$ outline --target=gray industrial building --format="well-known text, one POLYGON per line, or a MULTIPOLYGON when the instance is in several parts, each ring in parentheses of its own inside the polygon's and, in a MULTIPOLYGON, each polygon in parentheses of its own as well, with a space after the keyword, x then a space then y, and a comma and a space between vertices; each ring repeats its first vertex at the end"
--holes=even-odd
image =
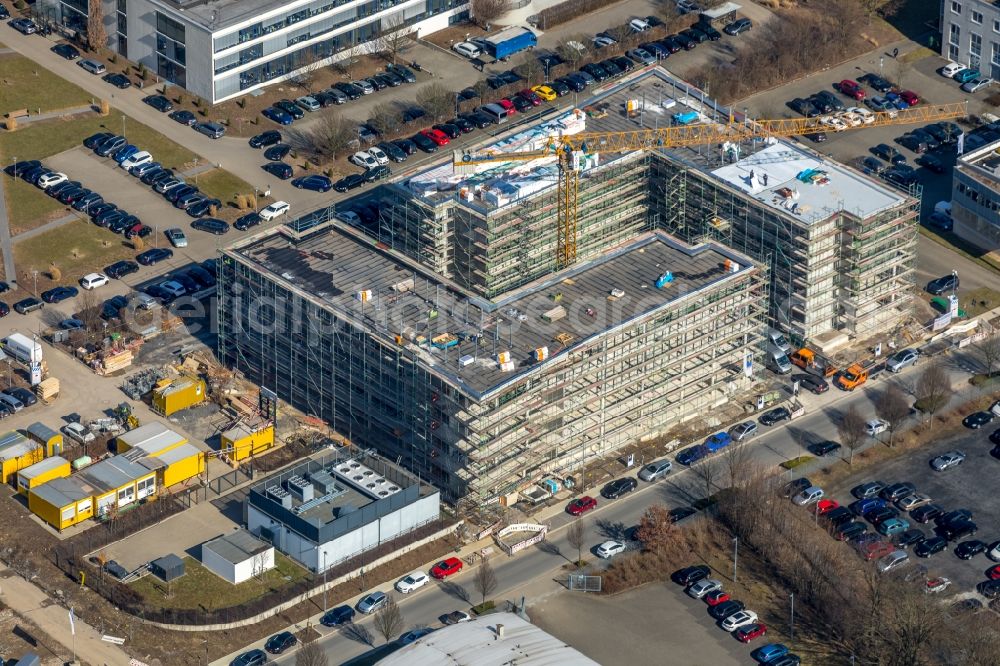
MULTIPOLYGON (((888 331, 907 315, 912 279, 918 201, 793 143, 771 140, 735 145, 656 150, 588 155, 579 183, 576 263, 557 267, 556 170, 553 158, 485 165, 461 174, 443 163, 398 180, 381 191, 380 220, 370 227, 347 227, 329 209, 251 237, 224 251, 220 266, 219 353, 225 362, 364 446, 373 445, 439 487, 449 501, 494 502, 549 475, 565 479, 591 461, 738 398, 752 387, 762 356, 764 323, 780 327, 796 339, 859 338, 888 331)), ((497 141, 495 151, 537 148, 550 134, 626 130, 669 123, 674 114, 695 114, 705 122, 728 120, 729 112, 657 67, 612 85, 574 110, 497 141)))
POLYGON ((376 455, 361 454, 354 457, 332 455, 319 459, 309 460, 251 486, 245 505, 247 530, 314 572, 321 572, 408 533, 439 518, 439 492, 376 455))
POLYGON ((960 156, 953 171, 952 210, 951 214, 954 221, 954 233, 973 244, 988 251, 996 251, 1000 246, 1000 140, 971 151, 960 156))
POLYGON ((941 55, 949 60, 978 70, 994 80, 1000 80, 1000 8, 991 0, 940 0, 941 55))

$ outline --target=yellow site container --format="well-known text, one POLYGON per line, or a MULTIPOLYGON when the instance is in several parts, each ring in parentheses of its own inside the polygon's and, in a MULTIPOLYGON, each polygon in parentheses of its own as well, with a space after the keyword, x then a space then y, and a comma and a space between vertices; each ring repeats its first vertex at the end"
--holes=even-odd
POLYGON ((163 380, 152 391, 152 406, 155 411, 165 416, 175 413, 201 403, 206 399, 206 382, 199 378, 185 376, 171 380, 163 380))
POLYGON ((205 454, 194 446, 190 444, 186 444, 161 454, 155 457, 167 466, 160 471, 160 483, 161 487, 167 488, 197 476, 205 471, 205 454))
POLYGON ((29 490, 28 495, 29 509, 47 523, 60 531, 92 517, 94 513, 95 501, 93 495, 94 489, 81 479, 74 477, 53 479, 29 490))
POLYGON ((31 489, 53 479, 67 477, 71 474, 71 463, 58 455, 43 460, 19 471, 17 489, 20 494, 27 496, 31 489))
POLYGON ((25 437, 18 432, 12 431, 0 436, 0 483, 7 483, 18 472, 44 459, 45 449, 41 444, 25 437))
POLYGON ((271 425, 255 428, 245 424, 240 424, 220 434, 220 449, 224 451, 229 450, 227 455, 234 461, 241 461, 251 456, 258 455, 274 446, 274 427, 271 425))
POLYGON ((45 457, 58 456, 62 454, 64 444, 62 433, 52 429, 39 422, 37 422, 28 426, 25 431, 28 437, 45 447, 45 457))

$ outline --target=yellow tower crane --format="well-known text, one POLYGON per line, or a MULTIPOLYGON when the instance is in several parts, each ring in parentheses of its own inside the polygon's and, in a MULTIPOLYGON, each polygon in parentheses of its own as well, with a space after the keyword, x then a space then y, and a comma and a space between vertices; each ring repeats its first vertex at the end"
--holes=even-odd
POLYGON ((457 172, 474 170, 478 164, 533 160, 548 157, 557 157, 559 166, 557 267, 562 268, 575 263, 577 239, 577 199, 579 174, 583 169, 586 156, 594 153, 625 152, 710 144, 735 143, 750 139, 765 139, 769 137, 800 136, 822 131, 840 131, 884 126, 934 122, 967 116, 966 102, 933 105, 924 105, 892 112, 870 112, 862 116, 845 114, 806 118, 735 121, 731 113, 727 123, 700 123, 630 131, 602 132, 583 132, 571 135, 551 136, 543 149, 505 152, 491 151, 454 151, 453 164, 457 172))

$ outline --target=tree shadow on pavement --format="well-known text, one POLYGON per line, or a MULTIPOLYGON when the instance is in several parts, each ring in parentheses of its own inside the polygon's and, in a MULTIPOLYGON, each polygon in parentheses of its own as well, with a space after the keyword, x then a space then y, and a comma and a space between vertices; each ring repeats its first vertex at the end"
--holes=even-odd
POLYGON ((572 560, 561 553, 561 550, 558 544, 547 540, 543 540, 534 545, 537 549, 547 554, 559 556, 572 563, 572 560))
POLYGON ((628 527, 626 524, 620 521, 612 521, 604 519, 598 519, 596 525, 600 534, 608 539, 621 540, 625 540, 628 527))
POLYGON ((364 625, 350 623, 343 626, 342 631, 343 635, 349 639, 373 647, 375 638, 371 631, 364 625))
POLYGON ((440 587, 445 593, 466 603, 471 603, 471 596, 466 588, 454 582, 446 581, 441 583, 440 582, 440 587))

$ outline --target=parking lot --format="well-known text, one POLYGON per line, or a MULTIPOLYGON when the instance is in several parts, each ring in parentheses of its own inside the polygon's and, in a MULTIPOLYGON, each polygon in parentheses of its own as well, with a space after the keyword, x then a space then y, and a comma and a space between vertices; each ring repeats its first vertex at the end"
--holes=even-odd
MULTIPOLYGON (((850 495, 851 488, 863 483, 876 480, 886 483, 909 482, 915 485, 917 491, 928 495, 947 512, 958 509, 970 510, 979 529, 976 535, 966 539, 980 539, 988 544, 1000 539, 1000 498, 993 491, 1000 466, 1000 461, 990 455, 989 435, 996 427, 995 423, 978 430, 962 429, 943 433, 934 445, 908 455, 899 456, 888 462, 870 467, 863 472, 848 477, 834 486, 826 489, 827 495, 845 506, 856 499, 850 495), (963 464, 943 472, 935 472, 928 462, 939 454, 955 449, 963 451, 968 457, 963 464)), ((928 577, 945 576, 953 582, 944 596, 950 599, 953 595, 975 593, 975 586, 986 579, 984 571, 995 564, 980 553, 965 562, 954 555, 954 547, 960 540, 950 543, 946 550, 926 558, 915 557, 909 547, 911 560, 928 568, 928 577)), ((933 522, 922 524, 910 519, 911 527, 919 528, 928 536, 932 536, 933 522)), ((912 562, 899 571, 906 571, 914 566, 912 562)), ((908 519, 906 512, 901 512, 900 518, 908 519)))

